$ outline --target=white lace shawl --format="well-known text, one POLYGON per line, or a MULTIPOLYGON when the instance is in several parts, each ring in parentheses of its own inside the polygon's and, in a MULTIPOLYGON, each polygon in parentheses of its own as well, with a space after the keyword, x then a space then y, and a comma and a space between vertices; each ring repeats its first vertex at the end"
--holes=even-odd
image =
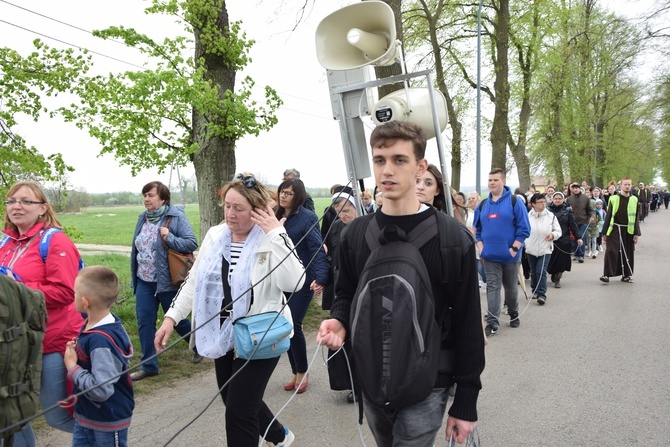
POLYGON ((201 260, 195 280, 195 298, 193 304, 193 315, 197 325, 208 322, 195 332, 196 342, 198 353, 208 358, 218 358, 224 355, 233 348, 232 321, 246 315, 250 306, 251 288, 250 274, 264 232, 259 226, 255 225, 249 234, 231 279, 231 296, 233 300, 232 314, 221 326, 219 318, 214 316, 220 313, 223 301, 222 262, 223 256, 230 264, 231 256, 231 231, 226 225, 219 240, 214 240, 210 250, 199 255, 205 257, 201 260))

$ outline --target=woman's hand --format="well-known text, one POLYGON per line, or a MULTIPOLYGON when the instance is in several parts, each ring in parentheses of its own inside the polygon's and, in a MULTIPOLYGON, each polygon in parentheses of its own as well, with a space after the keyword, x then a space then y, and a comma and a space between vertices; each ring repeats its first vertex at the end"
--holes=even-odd
POLYGON ((169 234, 169 229, 166 227, 160 227, 160 231, 161 237, 163 240, 166 240, 169 234))
POLYGON ((310 284, 310 288, 313 292, 314 290, 315 295, 318 295, 324 291, 325 286, 319 284, 315 281, 311 281, 313 282, 310 284))
POLYGON ((260 226, 263 231, 267 234, 274 229, 282 226, 286 219, 277 220, 277 219, 270 206, 271 205, 267 205, 265 209, 258 208, 254 208, 251 212, 251 221, 260 226))
POLYGON ((154 346, 157 352, 159 353, 163 351, 174 329, 176 323, 171 317, 166 317, 160 327, 156 333, 154 341, 154 346))

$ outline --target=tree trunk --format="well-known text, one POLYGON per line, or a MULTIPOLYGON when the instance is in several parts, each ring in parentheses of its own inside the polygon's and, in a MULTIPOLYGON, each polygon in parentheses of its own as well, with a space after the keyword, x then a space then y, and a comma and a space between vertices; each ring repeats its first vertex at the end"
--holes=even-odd
MULTIPOLYGON (((221 199, 217 193, 223 182, 231 180, 235 173, 236 167, 234 150, 235 146, 235 140, 212 137, 207 133, 206 126, 208 122, 208 117, 199 112, 194 108, 192 113, 193 119, 193 141, 199 145, 199 150, 192 156, 198 185, 198 198, 200 210, 200 233, 202 239, 211 226, 219 224, 224 218, 223 210, 220 204, 221 199)), ((236 73, 234 68, 226 64, 223 57, 206 52, 206 46, 201 39, 203 31, 194 26, 195 44, 195 63, 197 67, 204 64, 206 71, 204 77, 215 85, 219 85, 219 94, 222 99, 227 90, 234 91, 236 73)), ((229 31, 229 19, 224 0, 221 4, 216 24, 222 34, 227 35, 229 31)))
POLYGON ((494 87, 496 100, 495 101, 495 109, 493 123, 491 132, 492 154, 492 158, 491 167, 506 169, 506 150, 508 139, 508 120, 509 92, 508 75, 509 71, 508 60, 509 34, 509 0, 500 0, 495 23, 495 49, 494 62, 495 76, 494 87))
MULTIPOLYGON (((402 27, 401 0, 382 0, 390 6, 394 13, 396 30, 396 39, 402 42, 403 32, 402 27)), ((375 67, 375 74, 377 79, 381 79, 401 74, 402 72, 400 64, 397 62, 391 65, 375 67)), ((378 95, 380 99, 389 94, 404 87, 402 83, 397 83, 395 84, 391 84, 383 85, 378 88, 378 95)))

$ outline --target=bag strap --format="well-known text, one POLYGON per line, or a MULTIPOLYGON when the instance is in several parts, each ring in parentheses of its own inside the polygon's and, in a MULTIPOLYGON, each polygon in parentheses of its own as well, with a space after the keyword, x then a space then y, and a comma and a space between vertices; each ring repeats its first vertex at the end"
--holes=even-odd
MULTIPOLYGON (((168 226, 171 220, 172 216, 168 216, 164 225, 160 226, 163 227, 168 228, 168 226)), ((161 239, 163 245, 166 250, 166 251, 170 248, 166 245, 165 241, 159 233, 159 236, 161 239)))
POLYGON ((83 332, 86 334, 96 334, 101 335, 107 338, 117 350, 125 359, 126 354, 127 355, 112 336, 105 332, 100 330, 94 329, 90 329, 92 330, 87 330, 83 332))
POLYGON ((51 238, 53 234, 62 231, 58 228, 54 227, 50 227, 44 231, 40 238, 39 249, 40 255, 44 263, 46 263, 51 238))

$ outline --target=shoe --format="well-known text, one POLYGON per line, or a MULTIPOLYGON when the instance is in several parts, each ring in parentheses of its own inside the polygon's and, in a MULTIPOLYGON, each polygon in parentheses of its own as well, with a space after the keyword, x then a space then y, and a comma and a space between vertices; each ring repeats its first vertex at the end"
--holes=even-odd
POLYGON ((609 283, 609 277, 604 275, 600 277, 599 280, 605 283, 609 283))
POLYGON ((537 299, 537 303, 540 305, 544 305, 546 301, 546 298, 541 296, 540 295, 537 299))
POLYGON ((491 337, 497 334, 498 330, 498 328, 493 326, 489 324, 487 324, 487 326, 485 328, 485 334, 487 337, 491 337))
POLYGON ((574 256, 576 257, 572 257, 574 258, 571 260, 576 261, 578 260, 578 257, 574 256))
POLYGON ((532 296, 533 301, 534 300, 538 299, 538 295, 534 294, 532 296))
POLYGON ((592 259, 596 259, 597 258, 597 254, 592 254, 592 259))
POLYGON ((598 246, 598 250, 599 252, 603 252, 603 248, 602 245, 600 246, 598 246))
POLYGON ((293 443, 295 439, 295 435, 286 427, 284 427, 285 433, 285 437, 283 441, 279 443, 273 443, 268 441, 266 442, 267 446, 272 447, 288 447, 293 443))
POLYGON ((296 379, 295 386, 297 390, 297 394, 301 394, 305 392, 307 390, 308 384, 308 374, 304 374, 304 379, 300 380, 296 379), (299 382, 303 381, 302 382, 302 383, 299 382))
POLYGON ((584 263, 584 257, 579 257, 578 260, 579 263, 584 263))
POLYGON ((354 403, 354 398, 353 391, 351 392, 349 392, 346 399, 347 401, 347 403, 352 404, 354 403))
POLYGON ((510 326, 513 328, 518 328, 520 325, 520 321, 519 317, 518 312, 510 312, 510 326))
POLYGON ((289 391, 294 391, 296 386, 296 376, 294 375, 291 381, 288 382, 284 384, 284 390, 289 391))
POLYGON ((196 352, 194 353, 193 354, 191 360, 192 363, 196 364, 201 363, 204 357, 199 354, 196 352))
POLYGON ((143 370, 142 370, 131 373, 130 377, 133 382, 139 381, 145 378, 158 375, 158 372, 150 372, 143 370))
POLYGON ((591 258, 591 253, 590 251, 585 253, 585 257, 589 258, 590 256, 591 258))
POLYGON ((561 288, 561 286, 560 281, 557 281, 554 283, 554 287, 557 288, 561 288))

